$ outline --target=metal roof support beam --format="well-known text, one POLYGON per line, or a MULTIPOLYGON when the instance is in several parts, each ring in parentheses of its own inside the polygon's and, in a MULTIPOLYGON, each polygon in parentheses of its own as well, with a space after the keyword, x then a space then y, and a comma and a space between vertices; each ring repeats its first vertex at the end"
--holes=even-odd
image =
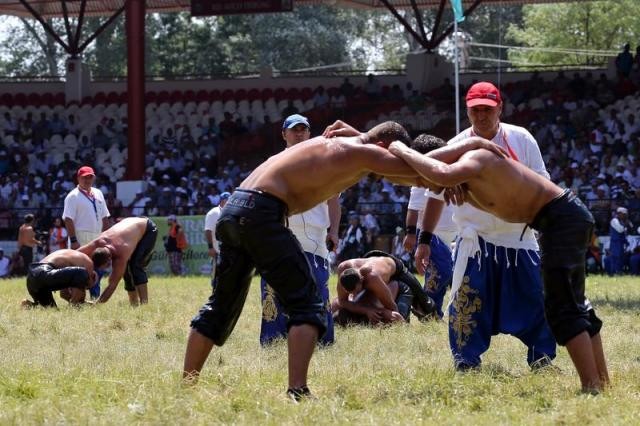
MULTIPOLYGON (((436 46, 440 44, 443 40, 453 32, 454 28, 454 23, 451 23, 447 28, 433 43, 436 46)), ((464 16, 466 17, 470 15, 483 1, 484 0, 475 0, 475 1, 468 9, 464 11, 464 16)))
POLYGON ((26 0, 19 0, 22 5, 31 13, 34 18, 40 22, 46 32, 50 34, 63 49, 69 54, 71 54, 69 46, 61 39, 55 31, 46 21, 41 14, 36 11, 26 0))
POLYGON ((74 47, 72 37, 71 26, 70 26, 68 10, 66 0, 62 0, 61 5, 63 13, 65 28, 67 35, 68 44, 72 52, 74 51, 74 47))
POLYGON ((87 38, 78 49, 79 52, 81 52, 98 36, 116 19, 118 18, 130 1, 126 1, 124 6, 119 9, 102 24, 92 35, 87 38))
POLYGON ((429 42, 431 49, 433 49, 438 46, 434 44, 435 37, 440 25, 443 13, 445 9, 446 3, 447 0, 441 0, 432 30, 431 35, 429 42))
POLYGON ((428 43, 425 37, 421 37, 411 26, 399 13, 395 7, 387 0, 380 0, 394 16, 405 28, 423 48, 428 49, 428 43))
POLYGON ((425 33, 424 23, 422 19, 422 15, 419 9, 418 8, 415 0, 411 0, 411 4, 416 18, 417 25, 423 40, 427 40, 426 31, 425 33))
POLYGON ((80 6, 80 10, 74 38, 72 46, 75 51, 78 51, 78 47, 80 42, 81 32, 82 27, 84 22, 84 17, 86 9, 87 0, 82 0, 80 6))

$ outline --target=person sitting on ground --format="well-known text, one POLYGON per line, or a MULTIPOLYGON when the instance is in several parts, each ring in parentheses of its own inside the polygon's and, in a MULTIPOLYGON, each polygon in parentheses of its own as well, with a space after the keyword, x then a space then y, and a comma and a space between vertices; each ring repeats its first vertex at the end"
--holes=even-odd
POLYGON ((30 307, 39 306, 56 308, 57 305, 53 297, 53 291, 60 291, 60 296, 72 304, 84 303, 86 291, 95 283, 97 277, 90 258, 86 254, 70 249, 62 249, 54 252, 45 257, 39 262, 29 264, 26 285, 29 293, 34 301, 26 299, 21 302, 23 307, 30 307))
MULTIPOLYGON (((391 143, 389 151, 405 161, 423 177, 422 186, 438 191, 443 187, 464 186, 467 200, 475 207, 488 212, 508 222, 521 223, 541 233, 542 262, 545 314, 553 334, 558 344, 565 345, 580 377, 583 392, 596 393, 603 390, 609 379, 600 333, 602 322, 596 315, 592 305, 585 296, 585 254, 589 245, 595 221, 587 208, 570 190, 564 190, 505 154, 500 156, 483 149, 471 149, 449 165, 399 143, 391 143)), ((464 290, 462 273, 455 268, 452 282, 451 299, 454 305, 464 299, 464 291, 460 291, 461 299, 457 300, 459 290, 464 290)), ((470 258, 480 251, 477 235, 474 239, 467 238, 458 244, 457 250, 462 253, 470 253, 470 258)), ((451 149, 440 139, 434 137, 422 142, 432 144, 431 149, 420 148, 420 152, 425 152, 451 149)))
POLYGON ((98 303, 104 303, 108 301, 123 277, 125 281, 125 289, 128 293, 129 301, 133 306, 148 303, 148 291, 147 287, 148 279, 145 269, 151 259, 157 237, 157 228, 154 222, 147 218, 137 218, 131 217, 122 220, 104 232, 97 238, 77 250, 90 256, 96 269, 105 270, 111 263, 111 272, 109 276, 108 285, 98 299, 98 303))
POLYGON ((423 291, 419 282, 406 268, 401 260, 381 251, 373 251, 366 254, 364 258, 353 259, 342 262, 338 267, 338 279, 337 292, 338 296, 332 303, 332 309, 336 323, 340 325, 355 324, 364 324, 375 325, 396 322, 409 322, 412 305, 415 305, 414 313, 422 319, 433 315, 436 310, 435 304, 423 291))

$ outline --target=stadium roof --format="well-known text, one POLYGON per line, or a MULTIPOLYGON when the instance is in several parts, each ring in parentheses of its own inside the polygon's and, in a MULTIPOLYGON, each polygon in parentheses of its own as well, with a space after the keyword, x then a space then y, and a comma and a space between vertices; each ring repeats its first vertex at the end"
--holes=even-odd
MULTIPOLYGON (((110 15, 124 8, 126 0, 0 0, 0 15, 11 15, 27 17, 32 17, 32 14, 25 5, 26 3, 44 18, 61 17, 65 15, 65 7, 69 16, 79 15, 84 3, 84 15, 110 15)), ((294 4, 324 4, 340 5, 344 7, 383 9, 388 7, 385 3, 399 9, 412 8, 412 2, 419 8, 439 8, 443 0, 323 0, 294 0, 294 4)), ((146 12, 172 12, 190 10, 191 0, 146 0, 146 12)), ((549 3, 589 1, 592 0, 481 0, 481 4, 497 4, 501 5, 518 4, 549 3)), ((476 0, 463 0, 463 6, 467 8, 476 2, 476 0)), ((447 7, 449 7, 448 1, 446 1, 447 7)))

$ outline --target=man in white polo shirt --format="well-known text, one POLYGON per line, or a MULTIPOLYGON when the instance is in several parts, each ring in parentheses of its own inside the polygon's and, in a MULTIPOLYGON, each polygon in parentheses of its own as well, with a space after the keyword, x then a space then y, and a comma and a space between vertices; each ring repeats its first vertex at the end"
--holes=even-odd
POLYGON ((205 224, 204 228, 206 241, 208 246, 208 254, 212 259, 212 272, 211 270, 212 283, 215 276, 216 263, 219 250, 219 244, 215 236, 215 231, 216 223, 220 215, 221 211, 231 194, 228 192, 223 192, 219 197, 219 205, 209 210, 205 217, 205 224))
MULTIPOLYGON (((88 166, 81 166, 77 172, 77 177, 78 183, 77 187, 70 191, 65 198, 64 203, 63 217, 70 241, 70 248, 75 249, 86 244, 100 235, 100 233, 108 228, 108 218, 110 215, 103 194, 99 189, 92 187, 95 180, 95 174, 93 169, 88 166)), ((96 299, 99 295, 100 291, 99 280, 96 285, 90 289, 91 297, 96 299)))

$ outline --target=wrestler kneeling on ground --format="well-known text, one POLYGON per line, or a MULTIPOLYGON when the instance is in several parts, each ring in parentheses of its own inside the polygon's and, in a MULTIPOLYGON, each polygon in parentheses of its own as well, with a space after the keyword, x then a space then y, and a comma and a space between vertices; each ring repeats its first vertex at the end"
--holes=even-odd
POLYGON ((366 254, 364 258, 352 259, 342 262, 338 267, 339 278, 337 288, 338 297, 332 302, 332 309, 336 323, 343 326, 350 324, 366 324, 375 325, 396 322, 409 322, 411 310, 421 319, 433 318, 436 310, 435 304, 422 289, 419 282, 406 268, 400 260, 384 252, 378 251, 373 251, 366 254))

